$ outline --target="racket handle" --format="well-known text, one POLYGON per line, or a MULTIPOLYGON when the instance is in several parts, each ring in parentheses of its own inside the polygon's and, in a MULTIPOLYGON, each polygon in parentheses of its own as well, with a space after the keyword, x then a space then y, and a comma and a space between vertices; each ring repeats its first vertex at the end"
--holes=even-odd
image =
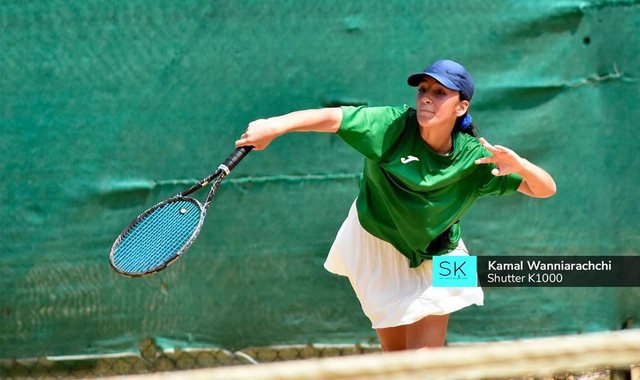
POLYGON ((252 146, 245 146, 237 148, 234 152, 230 154, 220 167, 224 171, 228 174, 228 172, 232 171, 237 165, 253 148, 252 146))
POLYGON ((216 177, 222 175, 226 176, 254 147, 250 146, 238 147, 232 154, 230 154, 227 158, 218 168, 216 171, 189 189, 179 194, 181 196, 187 196, 200 189, 206 186, 216 177))

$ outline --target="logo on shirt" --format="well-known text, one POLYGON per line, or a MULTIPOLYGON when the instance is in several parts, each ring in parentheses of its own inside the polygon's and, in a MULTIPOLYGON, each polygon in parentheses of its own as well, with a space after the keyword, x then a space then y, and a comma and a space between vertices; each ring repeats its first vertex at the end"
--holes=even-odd
POLYGON ((402 164, 406 164, 410 162, 416 161, 420 161, 419 160, 417 157, 410 155, 406 157, 401 157, 401 160, 402 164))

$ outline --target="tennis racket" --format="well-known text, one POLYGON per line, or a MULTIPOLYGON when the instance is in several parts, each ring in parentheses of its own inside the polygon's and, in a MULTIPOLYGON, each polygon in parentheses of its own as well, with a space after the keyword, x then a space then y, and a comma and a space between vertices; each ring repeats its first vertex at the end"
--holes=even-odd
POLYGON ((152 207, 140 215, 129 224, 114 242, 109 255, 110 265, 118 274, 129 277, 142 277, 159 272, 177 260, 190 246, 199 234, 208 209, 216 191, 222 181, 250 151, 253 147, 247 146, 238 148, 211 174, 187 190, 152 207), (209 183, 213 183, 204 203, 200 203, 189 195, 207 186, 209 183))

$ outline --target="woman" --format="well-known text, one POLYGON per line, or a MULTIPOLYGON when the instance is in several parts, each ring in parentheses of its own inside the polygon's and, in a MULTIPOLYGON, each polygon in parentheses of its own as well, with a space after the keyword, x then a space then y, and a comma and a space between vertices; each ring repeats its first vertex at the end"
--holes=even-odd
POLYGON ((294 131, 333 132, 365 156, 365 165, 358 196, 338 233, 324 266, 331 272, 348 277, 365 313, 376 331, 384 351, 444 346, 449 314, 472 304, 483 305, 482 288, 438 288, 432 286, 431 258, 436 255, 469 255, 460 236, 459 219, 478 198, 485 195, 503 195, 517 191, 529 196, 543 198, 552 196, 556 190, 555 183, 548 173, 505 147, 491 144, 481 138, 476 140, 471 117, 468 112, 474 89, 473 80, 464 67, 450 60, 440 60, 408 78, 408 84, 417 88, 416 109, 405 107, 346 107, 299 111, 277 117, 253 121, 235 145, 240 146, 254 146, 256 150, 264 150, 275 137, 294 131))

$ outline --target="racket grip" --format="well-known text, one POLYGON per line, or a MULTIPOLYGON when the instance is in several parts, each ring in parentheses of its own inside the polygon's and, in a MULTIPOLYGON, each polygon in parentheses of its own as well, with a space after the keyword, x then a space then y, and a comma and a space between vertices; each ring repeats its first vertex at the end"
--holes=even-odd
POLYGON ((221 166, 225 166, 229 172, 234 169, 237 165, 253 148, 252 146, 246 146, 238 148, 232 153, 228 156, 221 166))
POLYGON ((189 189, 179 194, 181 196, 187 196, 200 189, 206 186, 216 177, 222 176, 223 179, 228 174, 253 148, 252 146, 245 146, 237 148, 232 154, 230 154, 227 158, 217 169, 216 171, 211 174, 189 189))

